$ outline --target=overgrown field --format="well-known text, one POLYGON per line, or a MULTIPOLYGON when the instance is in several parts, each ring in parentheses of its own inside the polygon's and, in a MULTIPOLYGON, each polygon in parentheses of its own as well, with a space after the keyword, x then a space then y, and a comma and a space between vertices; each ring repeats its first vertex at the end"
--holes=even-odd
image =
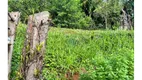
MULTIPOLYGON (((48 34, 48 38, 47 43, 46 50, 44 58, 44 65, 42 73, 43 75, 43 80, 65 80, 65 77, 78 77, 82 80, 133 80, 134 76, 134 32, 132 31, 107 31, 109 30, 104 31, 94 30, 90 31, 86 30, 68 29, 62 28, 51 28, 48 34)), ((16 77, 19 66, 22 48, 24 43, 23 44, 25 34, 25 30, 26 30, 23 24, 20 24, 17 30, 16 39, 14 47, 14 51, 12 61, 12 70, 11 79, 16 77)))

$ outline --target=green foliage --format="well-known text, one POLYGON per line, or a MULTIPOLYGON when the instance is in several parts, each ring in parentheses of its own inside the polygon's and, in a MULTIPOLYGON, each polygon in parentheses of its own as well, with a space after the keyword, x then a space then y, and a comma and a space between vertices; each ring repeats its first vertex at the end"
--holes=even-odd
POLYGON ((87 17, 82 10, 80 4, 80 0, 65 0, 61 1, 57 0, 35 0, 37 1, 33 0, 8 0, 9 7, 8 8, 9 11, 19 11, 23 14, 21 14, 21 18, 22 22, 28 21, 27 20, 28 16, 32 14, 47 10, 50 12, 53 19, 54 26, 64 27, 73 28, 87 29, 88 26, 89 28, 90 17, 87 17))
POLYGON ((34 70, 34 75, 35 77, 39 77, 40 73, 39 75, 40 71, 36 68, 34 70))
MULTIPOLYGON (((80 74, 80 80, 133 80, 134 78, 134 36, 133 31, 113 31, 109 30, 103 31, 99 30, 95 31, 81 30, 66 29, 62 28, 51 28, 48 34, 48 38, 46 46, 46 51, 44 57, 44 64, 42 72, 43 78, 46 80, 60 80, 65 78, 65 73, 68 71, 72 72, 70 73, 79 72, 80 74), (87 72, 83 73, 80 68, 85 68, 87 72)), ((17 73, 20 61, 20 57, 22 50, 24 38, 24 34, 21 32, 25 32, 25 26, 26 25, 20 24, 17 30, 16 39, 14 47, 14 51, 12 61, 12 70, 11 79, 15 79, 17 75, 16 76, 17 73)), ((35 71, 35 75, 38 73, 36 69, 35 71)))
POLYGON ((36 46, 36 50, 39 52, 40 52, 42 47, 43 47, 44 42, 41 42, 40 44, 36 46))
POLYGON ((104 28, 113 29, 117 29, 120 25, 120 13, 122 8, 125 8, 125 10, 130 16, 133 27, 134 25, 134 0, 8 0, 8 11, 20 11, 21 13, 21 18, 22 22, 26 22, 29 15, 40 12, 44 11, 48 11, 51 13, 52 23, 55 27, 76 28, 81 29, 106 29, 104 28))
POLYGON ((21 16, 20 17, 22 22, 26 22, 27 20, 29 15, 40 12, 48 9, 46 9, 47 4, 46 6, 47 0, 8 0, 8 11, 11 11, 9 12, 13 11, 17 11, 21 12, 21 16))
MULTIPOLYGON (((111 20, 111 22, 113 22, 113 17, 117 17, 119 19, 119 16, 117 16, 117 14, 120 15, 121 6, 119 5, 119 1, 118 0, 108 0, 108 1, 102 1, 100 4, 99 3, 95 10, 93 11, 100 14, 104 18, 105 21, 105 26, 106 26, 106 28, 108 28, 108 21, 111 20), (112 14, 115 14, 115 16, 112 16, 112 14), (112 19, 112 20, 111 19, 112 19)), ((111 24, 110 22, 109 24, 111 24)))
POLYGON ((16 31, 16 35, 14 45, 13 53, 12 58, 12 62, 11 67, 12 65, 11 70, 11 77, 10 75, 11 79, 15 79, 16 74, 18 77, 20 73, 16 71, 20 70, 19 69, 20 62, 22 53, 22 49, 24 45, 25 36, 26 32, 26 25, 21 23, 21 21, 18 26, 16 31))
POLYGON ((133 80, 134 76, 133 75, 133 71, 134 45, 133 39, 134 39, 133 31, 126 32, 124 31, 84 31, 80 30, 58 29, 54 28, 49 31, 48 38, 46 54, 46 56, 44 56, 44 62, 43 75, 45 79, 61 79, 68 70, 69 70, 73 73, 74 72, 80 71, 81 72, 80 70, 83 66, 87 71, 87 73, 82 73, 80 77, 80 80, 107 80, 113 80, 111 79, 118 80, 124 80, 128 79, 129 80, 133 80))
POLYGON ((133 27, 134 25, 134 15, 133 17, 134 13, 134 0, 81 0, 82 6, 83 11, 84 11, 87 16, 90 16, 93 21, 91 23, 89 28, 92 29, 103 29, 107 28, 112 29, 117 29, 120 25, 120 15, 121 9, 125 7, 125 10, 130 16, 133 27))
POLYGON ((134 0, 127 0, 125 1, 126 0, 123 1, 124 9, 128 15, 129 15, 132 22, 132 26, 134 27, 134 0))
POLYGON ((92 29, 105 28, 114 29, 113 26, 117 26, 117 27, 119 26, 118 23, 120 20, 119 21, 120 13, 122 7, 119 3, 121 2, 118 0, 106 0, 108 1, 102 0, 81 0, 82 2, 82 8, 86 14, 86 15, 90 16, 93 21, 91 24, 90 28, 92 29))
POLYGON ((51 0, 47 1, 51 4, 48 5, 49 12, 51 13, 53 20, 53 24, 54 22, 55 26, 63 27, 72 28, 76 28, 87 29, 85 28, 89 27, 89 23, 91 19, 87 16, 82 11, 80 3, 80 0, 59 0, 61 1, 57 0, 51 0))

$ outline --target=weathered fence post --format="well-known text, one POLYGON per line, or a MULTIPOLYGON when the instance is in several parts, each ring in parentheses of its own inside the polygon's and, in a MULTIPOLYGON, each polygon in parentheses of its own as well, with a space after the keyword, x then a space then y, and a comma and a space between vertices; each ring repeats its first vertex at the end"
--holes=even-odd
POLYGON ((14 42, 16 29, 20 19, 20 12, 11 12, 9 13, 8 14, 8 72, 9 74, 11 70, 11 66, 12 54, 14 42))
POLYGON ((23 78, 25 79, 23 80, 39 80, 41 75, 40 74, 42 69, 43 63, 43 55, 45 51, 46 37, 47 39, 48 28, 50 20, 49 17, 49 13, 48 11, 44 11, 44 12, 37 13, 33 15, 30 15, 28 19, 28 25, 26 37, 27 37, 25 42, 24 45, 23 51, 22 54, 22 60, 21 71, 20 69, 23 78))

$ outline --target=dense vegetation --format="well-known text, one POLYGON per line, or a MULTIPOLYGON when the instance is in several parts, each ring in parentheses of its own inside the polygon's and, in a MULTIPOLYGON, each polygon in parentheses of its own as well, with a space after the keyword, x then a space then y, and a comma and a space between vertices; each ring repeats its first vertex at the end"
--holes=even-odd
POLYGON ((130 21, 132 25, 133 28, 134 26, 134 22, 133 24, 134 18, 134 0, 8 0, 8 11, 19 11, 22 13, 21 18, 22 22, 26 23, 29 14, 30 15, 39 12, 48 10, 51 14, 52 22, 53 20, 52 25, 54 25, 56 27, 76 28, 85 29, 118 29, 120 25, 121 27, 120 20, 121 22, 122 8, 130 18, 129 22, 130 21))
MULTIPOLYGON (((133 31, 118 31, 104 30, 106 31, 98 30, 89 30, 70 29, 62 28, 51 28, 48 34, 47 46, 46 47, 46 52, 44 56, 44 65, 42 73, 43 75, 44 80, 57 80, 64 79, 65 75, 68 71, 72 73, 78 72, 80 75, 80 80, 133 80, 134 76, 134 36, 133 31)), ((16 40, 14 45, 14 49, 12 63, 12 68, 11 79, 14 79, 19 76, 18 74, 18 70, 20 63, 20 59, 24 40, 25 36, 26 25, 20 23, 17 30, 16 36, 16 40)))
POLYGON ((14 49, 12 59, 12 65, 11 69, 12 69, 10 77, 11 80, 19 80, 20 75, 19 70, 20 72, 21 58, 22 50, 26 34, 27 22, 28 16, 40 12, 45 11, 49 11, 51 15, 49 16, 52 20, 50 26, 52 26, 48 33, 48 37, 46 45, 46 49, 44 57, 44 65, 42 71, 42 76, 43 80, 65 80, 65 78, 73 77, 74 75, 79 76, 80 80, 134 80, 134 30, 133 32, 134 26, 134 0, 8 0, 8 12, 17 11, 21 12, 21 17, 20 15, 21 20, 16 31, 16 37, 14 45, 14 49), (119 30, 122 26, 131 26, 131 29, 125 29, 129 31, 119 30))

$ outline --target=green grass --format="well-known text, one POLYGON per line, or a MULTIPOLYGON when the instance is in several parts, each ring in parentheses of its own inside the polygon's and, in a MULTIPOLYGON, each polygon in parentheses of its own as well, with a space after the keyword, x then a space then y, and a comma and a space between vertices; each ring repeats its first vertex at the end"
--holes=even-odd
MULTIPOLYGON (((69 29, 61 28, 51 28, 48 34, 48 38, 47 42, 46 51, 44 57, 44 65, 42 73, 45 80, 64 80, 65 74, 68 71, 72 72, 70 73, 79 72, 80 74, 80 80, 133 80, 134 76, 134 32, 132 31, 114 31, 108 30, 104 31, 100 30, 90 30, 92 31, 86 30, 69 29), (85 68, 87 72, 83 74, 82 68, 85 68)), ((23 45, 24 37, 25 36, 22 32, 21 34, 22 30, 24 33, 25 29, 25 26, 24 28, 22 24, 18 27, 17 31, 17 35, 16 40, 14 47, 14 51, 12 61, 12 71, 11 78, 17 77, 16 76, 16 72, 18 69, 20 57, 23 45)))

